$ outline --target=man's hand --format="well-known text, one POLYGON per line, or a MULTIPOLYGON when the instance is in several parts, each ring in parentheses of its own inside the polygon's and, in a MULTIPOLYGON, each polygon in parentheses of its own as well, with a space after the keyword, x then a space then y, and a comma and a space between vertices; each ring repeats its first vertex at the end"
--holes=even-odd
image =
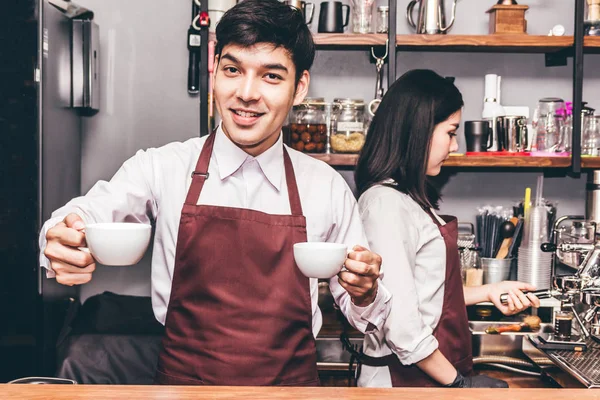
POLYGON ((379 255, 357 245, 353 247, 353 251, 349 253, 345 263, 346 270, 344 270, 338 274, 338 280, 340 284, 349 294, 354 304, 363 307, 370 305, 375 299, 377 292, 378 284, 377 279, 379 278, 382 259, 379 255))
POLYGON ((489 287, 488 295, 489 299, 504 315, 511 315, 516 314, 526 309, 531 306, 536 307, 540 307, 540 301, 533 293, 524 294, 522 290, 532 291, 536 289, 534 286, 523 282, 513 281, 504 281, 488 285, 489 287), (500 296, 505 293, 508 293, 507 304, 502 304, 500 300, 500 296))
POLYGON ((90 281, 95 268, 95 261, 89 253, 78 249, 78 247, 86 246, 85 237, 83 230, 85 226, 81 218, 76 214, 73 213, 66 216, 64 220, 48 230, 46 236, 47 244, 44 252, 45 256, 49 258, 52 270, 56 273, 56 281, 64 285, 72 286, 86 283, 90 281))

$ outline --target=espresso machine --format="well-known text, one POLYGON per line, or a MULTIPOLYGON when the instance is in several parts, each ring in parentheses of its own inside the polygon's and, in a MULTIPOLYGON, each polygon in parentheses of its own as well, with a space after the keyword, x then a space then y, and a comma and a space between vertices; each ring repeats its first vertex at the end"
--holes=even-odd
MULTIPOLYGON (((537 339, 541 347, 547 349, 580 350, 586 348, 586 341, 590 338, 600 342, 600 242, 596 238, 596 223, 585 219, 583 216, 563 216, 555 221, 550 243, 544 243, 540 248, 545 252, 553 252, 552 265, 552 287, 533 292, 538 298, 554 298, 560 301, 561 305, 560 310, 556 311, 554 318, 554 332, 539 334, 537 339), (576 334, 572 334, 572 321, 576 323, 576 334)), ((501 302, 506 303, 507 295, 501 295, 501 302)))

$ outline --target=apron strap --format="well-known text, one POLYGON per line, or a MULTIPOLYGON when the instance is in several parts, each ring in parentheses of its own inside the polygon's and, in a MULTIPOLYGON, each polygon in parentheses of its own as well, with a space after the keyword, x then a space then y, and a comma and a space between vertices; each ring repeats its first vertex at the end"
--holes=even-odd
POLYGON ((297 185, 294 170, 287 149, 283 145, 283 153, 285 173, 289 199, 291 212, 292 215, 301 216, 303 215, 303 213, 297 185))
POLYGON ((205 181, 209 178, 208 167, 214 144, 216 133, 215 129, 208 137, 203 147, 197 162, 195 169, 192 173, 192 181, 184 204, 196 206, 205 181))
POLYGON ((442 225, 433 213, 430 208, 423 207, 423 209, 429 216, 435 224, 435 225, 439 227, 442 226, 442 225))
MULTIPOLYGON (((216 133, 216 129, 208 137, 203 147, 197 162, 195 169, 192 173, 192 181, 184 204, 196 206, 205 181, 209 178, 208 168, 214 145, 216 133)), ((303 213, 298 188, 292 163, 286 148, 282 144, 283 153, 285 174, 291 213, 293 215, 302 216, 303 213)))

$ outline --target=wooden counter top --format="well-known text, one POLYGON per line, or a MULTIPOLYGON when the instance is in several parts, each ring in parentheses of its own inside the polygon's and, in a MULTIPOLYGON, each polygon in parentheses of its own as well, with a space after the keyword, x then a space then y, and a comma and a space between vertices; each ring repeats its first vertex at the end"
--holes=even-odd
POLYGON ((67 385, 25 385, 0 385, 0 398, 4 400, 54 400, 58 399, 83 400, 153 399, 177 399, 181 400, 194 399, 272 399, 351 400, 392 399, 439 400, 497 400, 501 398, 536 400, 547 400, 559 396, 565 398, 576 398, 580 400, 597 399, 600 393, 593 390, 581 389, 431 389, 420 388, 412 389, 407 388, 385 389, 351 388, 309 388, 287 387, 227 387, 141 386, 67 385))

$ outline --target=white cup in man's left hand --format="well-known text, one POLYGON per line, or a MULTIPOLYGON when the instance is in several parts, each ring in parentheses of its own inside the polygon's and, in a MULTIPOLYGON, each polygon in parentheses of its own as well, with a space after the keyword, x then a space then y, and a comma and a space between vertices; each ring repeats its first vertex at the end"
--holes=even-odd
POLYGON ((304 242, 294 244, 293 248, 294 258, 299 269, 307 278, 329 279, 338 274, 342 269, 348 253, 348 247, 344 244, 321 242, 304 242))
POLYGON ((144 255, 150 241, 152 228, 150 224, 136 223, 98 223, 85 225, 85 237, 88 248, 79 248, 84 251, 88 249, 96 261, 104 265, 113 266, 124 266, 133 265, 139 262, 144 255))

